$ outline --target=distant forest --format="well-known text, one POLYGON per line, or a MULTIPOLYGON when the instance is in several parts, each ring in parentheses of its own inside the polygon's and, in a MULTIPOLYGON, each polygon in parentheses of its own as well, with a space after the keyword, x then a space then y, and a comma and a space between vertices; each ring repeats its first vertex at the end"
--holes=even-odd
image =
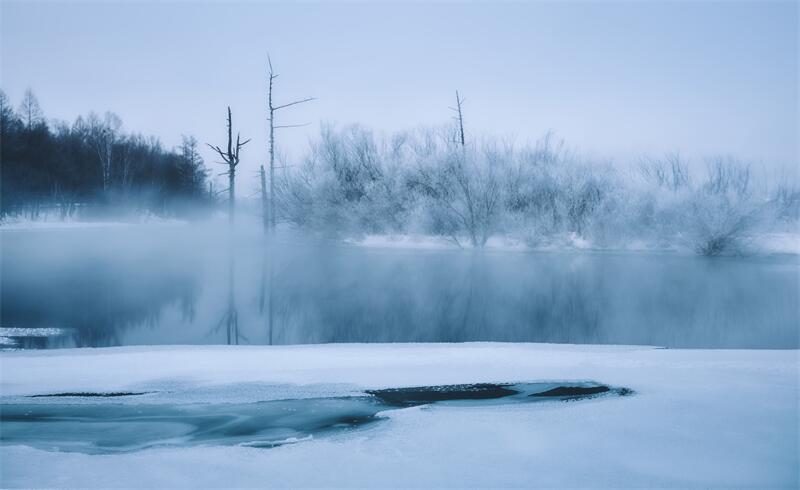
POLYGON ((0 91, 0 161, 2 165, 0 196, 0 216, 23 215, 35 220, 41 214, 59 214, 63 219, 78 212, 83 216, 99 215, 110 210, 157 214, 163 216, 186 216, 208 207, 211 201, 206 182, 207 174, 194 137, 183 137, 182 145, 176 150, 165 149, 157 138, 123 132, 121 119, 110 111, 101 116, 94 113, 79 117, 72 123, 48 123, 33 92, 27 90, 16 112, 4 92, 0 91))

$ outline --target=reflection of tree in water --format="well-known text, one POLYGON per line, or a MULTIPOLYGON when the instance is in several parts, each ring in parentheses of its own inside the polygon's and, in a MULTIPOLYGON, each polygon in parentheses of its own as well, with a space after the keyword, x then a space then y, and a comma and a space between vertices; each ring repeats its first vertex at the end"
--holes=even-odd
MULTIPOLYGON (((285 246, 273 236, 268 236, 264 244, 261 260, 260 285, 258 302, 259 306, 259 315, 263 318, 264 332, 264 343, 270 345, 275 344, 292 343, 287 337, 287 325, 305 319, 303 307, 307 306, 309 298, 317 297, 314 293, 314 284, 308 284, 297 277, 308 271, 308 260, 298 260, 298 257, 286 252, 285 246)), ((307 342, 309 338, 303 338, 307 342)))
POLYGON ((227 275, 228 279, 226 308, 221 319, 212 331, 214 333, 219 332, 224 326, 226 338, 227 345, 238 345, 240 341, 243 337, 239 329, 239 315, 236 300, 236 292, 235 288, 236 282, 236 267, 235 256, 232 244, 230 244, 228 248, 227 275))
POLYGON ((527 333, 521 334, 525 340, 563 343, 564 342, 579 343, 590 342, 598 335, 600 305, 602 301, 602 290, 593 290, 592 284, 584 274, 567 274, 565 275, 550 275, 546 280, 547 287, 531 288, 527 300, 517 305, 522 316, 528 319, 527 333))
POLYGON ((491 300, 490 296, 493 290, 491 286, 487 272, 486 258, 481 251, 473 251, 469 258, 469 263, 463 282, 463 291, 460 296, 464 299, 460 322, 452 320, 448 323, 451 327, 450 333, 446 336, 454 341, 478 340, 483 338, 489 321, 488 314, 491 300))
POLYGON ((481 251, 427 255, 385 254, 345 250, 284 251, 276 250, 275 267, 270 275, 269 256, 265 255, 261 289, 260 312, 264 315, 268 342, 272 339, 277 343, 350 342, 391 342, 528 341, 571 342, 600 341, 604 298, 603 275, 583 264, 566 273, 563 262, 545 263, 522 256, 516 261, 491 255, 481 251))
POLYGON ((79 347, 95 347, 121 345, 123 331, 129 328, 145 326, 157 327, 161 312, 166 306, 178 304, 185 318, 192 318, 197 289, 196 279, 191 270, 175 264, 156 267, 123 257, 111 259, 73 261, 68 264, 51 264, 46 273, 32 273, 23 267, 6 269, 4 273, 6 283, 14 286, 2 288, 3 326, 16 326, 28 328, 45 328, 52 327, 65 329, 65 336, 48 338, 45 347, 52 347, 73 344, 79 347))

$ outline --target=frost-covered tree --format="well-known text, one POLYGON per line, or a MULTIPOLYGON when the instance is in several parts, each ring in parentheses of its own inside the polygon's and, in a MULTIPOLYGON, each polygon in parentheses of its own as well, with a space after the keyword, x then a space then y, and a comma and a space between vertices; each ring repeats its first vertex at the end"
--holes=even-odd
POLYGON ((460 143, 448 146, 432 160, 420 162, 408 183, 428 203, 433 229, 439 233, 447 236, 460 245, 466 240, 474 247, 483 247, 497 228, 501 201, 501 181, 500 177, 503 160, 490 150, 478 151, 460 147, 460 143))
POLYGON ((705 255, 719 255, 725 253, 737 253, 743 249, 744 242, 756 223, 760 213, 764 208, 755 198, 752 187, 752 176, 750 166, 731 158, 715 157, 708 162, 706 180, 694 191, 689 207, 687 217, 690 236, 697 251, 705 255))
POLYGON ((644 158, 631 168, 583 157, 549 134, 532 144, 513 145, 486 139, 461 139, 462 118, 457 118, 455 128, 421 129, 381 137, 358 125, 339 129, 325 125, 300 165, 283 171, 278 187, 279 207, 282 218, 298 227, 337 236, 357 236, 369 233, 420 233, 440 236, 459 244, 482 248, 493 235, 513 237, 532 246, 603 247, 649 246, 661 248, 688 248, 707 255, 739 253, 756 232, 768 230, 776 216, 791 216, 792 204, 800 201, 790 181, 769 191, 763 184, 756 186, 748 166, 731 158, 713 158, 702 172, 676 152, 659 158, 644 158))
POLYGON ((682 243, 704 255, 717 255, 741 252, 758 222, 769 222, 768 209, 754 191, 750 166, 731 157, 713 157, 707 161, 704 171, 700 176, 694 175, 688 162, 675 152, 660 158, 647 158, 640 163, 640 171, 646 185, 638 192, 645 192, 646 197, 639 208, 639 219, 664 242, 682 243))

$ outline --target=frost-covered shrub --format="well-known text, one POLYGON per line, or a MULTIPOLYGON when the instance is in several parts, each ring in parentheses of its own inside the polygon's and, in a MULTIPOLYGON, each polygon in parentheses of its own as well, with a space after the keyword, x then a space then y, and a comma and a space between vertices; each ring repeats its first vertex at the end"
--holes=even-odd
POLYGON ((741 252, 750 233, 757 223, 757 218, 764 210, 754 195, 752 187, 750 166, 732 159, 716 158, 708 162, 706 180, 694 190, 687 211, 688 235, 695 249, 700 253, 706 255, 716 255, 741 252))
POLYGON ((772 193, 770 202, 774 210, 776 219, 795 228, 800 227, 800 187, 797 182, 787 179, 780 182, 775 188, 772 193))
POLYGON ((677 154, 641 160, 633 173, 607 163, 583 159, 547 134, 535 144, 516 146, 485 140, 460 145, 446 130, 418 130, 381 138, 358 126, 337 129, 325 126, 301 164, 284 173, 279 186, 280 217, 294 225, 333 236, 356 236, 385 233, 421 233, 445 237, 460 245, 483 247, 492 235, 502 235, 538 247, 618 247, 639 246, 665 248, 685 247, 707 255, 739 253, 755 233, 769 230, 776 219, 798 224, 800 192, 786 184, 771 191, 754 185, 750 167, 732 159, 718 158, 709 161, 704 173, 692 167, 677 154))
POLYGON ((628 186, 631 190, 630 220, 633 235, 646 242, 661 246, 674 245, 677 238, 685 231, 687 218, 688 205, 693 193, 689 164, 681 158, 679 154, 666 154, 663 158, 644 157, 639 163, 636 174, 628 186))
POLYGON ((650 231, 648 237, 663 243, 680 243, 704 255, 718 255, 742 252, 756 224, 766 219, 764 207, 753 191, 751 171, 748 165, 730 158, 717 157, 708 161, 705 174, 701 179, 694 178, 687 163, 675 153, 662 159, 648 159, 642 162, 640 168, 645 185, 640 188, 647 194, 639 208, 638 222, 645 224, 650 231))
POLYGON ((426 146, 426 151, 420 154, 417 162, 407 181, 409 189, 419 197, 418 202, 425 208, 427 231, 448 237, 460 246, 467 242, 474 247, 483 247, 499 226, 502 209, 502 187, 501 180, 506 159, 503 151, 492 145, 485 145, 479 148, 451 143, 446 141, 437 147, 426 146))
POLYGON ((566 244, 577 240, 582 243, 596 235, 603 241, 607 235, 602 222, 605 215, 613 211, 614 207, 610 200, 613 194, 612 171, 607 166, 583 161, 565 149, 563 143, 553 144, 549 134, 531 148, 525 148, 510 157, 511 163, 505 177, 505 205, 510 230, 532 246, 566 244))
POLYGON ((398 160, 377 143, 372 133, 358 126, 352 126, 339 131, 328 125, 321 130, 320 139, 312 144, 310 152, 298 171, 285 173, 279 189, 282 217, 293 224, 334 235, 366 233, 376 233, 401 230, 405 223, 409 205, 409 195, 403 189, 405 178, 398 160))

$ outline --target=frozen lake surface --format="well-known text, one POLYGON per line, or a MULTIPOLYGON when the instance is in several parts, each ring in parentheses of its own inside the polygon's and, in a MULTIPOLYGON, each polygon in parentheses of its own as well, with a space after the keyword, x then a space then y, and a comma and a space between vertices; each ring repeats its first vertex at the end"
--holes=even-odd
MULTIPOLYGON (((711 487, 796 488, 800 482, 798 462, 798 350, 690 350, 611 346, 468 343, 464 344, 390 344, 275 346, 168 346, 4 352, 0 358, 0 388, 3 406, 25 403, 45 411, 50 404, 71 406, 66 414, 79 414, 104 405, 114 417, 136 413, 146 416, 167 406, 181 414, 197 410, 198 418, 213 413, 237 417, 240 407, 281 407, 282 400, 352 400, 368 391, 407 387, 534 382, 589 386, 591 381, 635 391, 634 396, 601 396, 569 402, 558 400, 514 403, 504 398, 434 402, 402 408, 396 405, 380 412, 381 422, 343 429, 267 449, 211 440, 204 444, 180 444, 98 451, 52 451, 34 432, 0 445, 1 487, 334 487, 632 487, 711 487), (142 395, 114 397, 29 397, 71 393, 147 393, 142 395)), ((109 442, 122 432, 128 442, 154 437, 147 425, 112 425, 108 430, 109 442)), ((51 447, 67 442, 71 433, 66 426, 48 436, 51 447)), ((101 438, 104 431, 98 426, 71 439, 101 438)), ((162 434, 183 437, 181 428, 171 426, 162 434)), ((408 395, 413 399, 431 397, 426 392, 408 395)), ((345 403, 338 407, 350 415, 352 408, 345 403)))
POLYGON ((378 249, 344 245, 323 240, 283 236, 273 245, 266 244, 257 228, 237 232, 231 262, 224 228, 195 225, 130 226, 2 231, 2 346, 35 348, 153 344, 283 344, 343 342, 446 342, 483 341, 638 344, 699 348, 799 348, 800 257, 793 255, 706 258, 688 254, 644 252, 540 252, 378 249), (239 327, 232 334, 226 326, 232 296, 239 327))

